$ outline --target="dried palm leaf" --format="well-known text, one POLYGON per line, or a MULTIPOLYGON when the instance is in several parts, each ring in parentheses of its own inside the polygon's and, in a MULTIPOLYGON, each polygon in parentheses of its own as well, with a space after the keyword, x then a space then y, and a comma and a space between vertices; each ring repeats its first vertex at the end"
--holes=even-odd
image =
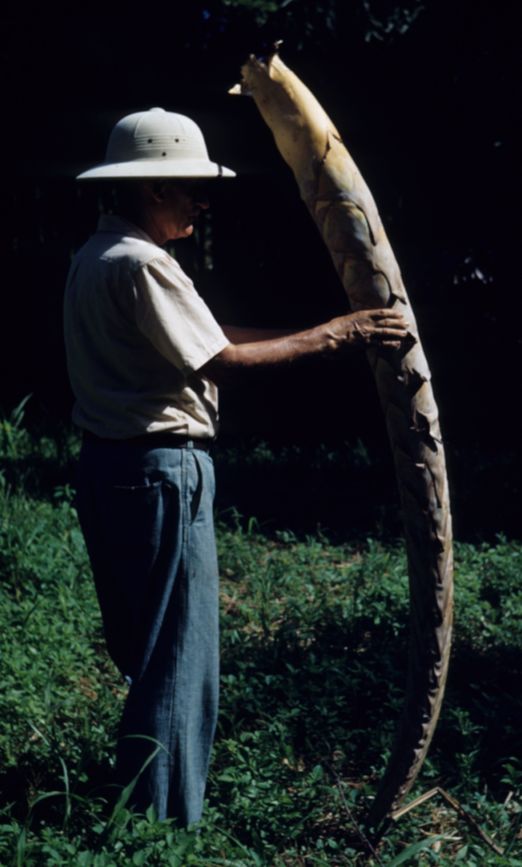
POLYGON ((429 368, 420 341, 415 319, 394 254, 380 219, 374 200, 337 130, 310 91, 275 53, 265 64, 252 55, 242 69, 242 83, 231 91, 250 94, 273 134, 279 151, 294 173, 301 194, 327 246, 353 310, 388 307, 400 309, 411 324, 412 339, 402 350, 370 348, 366 353, 376 381, 394 459, 402 507, 409 573, 411 623, 408 678, 404 708, 392 753, 368 817, 368 824, 378 837, 413 784, 427 752, 438 719, 448 670, 452 625, 453 579, 451 518, 444 452, 429 368))

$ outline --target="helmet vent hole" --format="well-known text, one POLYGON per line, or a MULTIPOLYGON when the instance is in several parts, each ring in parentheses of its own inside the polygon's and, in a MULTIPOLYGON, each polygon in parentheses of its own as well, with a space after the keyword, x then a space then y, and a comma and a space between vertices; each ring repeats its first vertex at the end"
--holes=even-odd
POLYGON ((165 157, 167 156, 167 154, 164 150, 164 152, 162 152, 162 156, 165 157))
POLYGON ((175 143, 179 143, 179 138, 175 138, 175 143))
POLYGON ((151 138, 149 138, 148 141, 149 144, 153 142, 153 139, 151 138))

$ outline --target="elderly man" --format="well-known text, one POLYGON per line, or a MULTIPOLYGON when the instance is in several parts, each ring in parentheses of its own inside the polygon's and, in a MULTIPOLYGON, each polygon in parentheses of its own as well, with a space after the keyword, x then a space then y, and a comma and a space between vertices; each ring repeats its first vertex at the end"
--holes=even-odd
POLYGON ((66 287, 64 311, 65 339, 69 374, 76 401, 72 418, 84 433, 78 477, 77 508, 95 579, 109 653, 130 685, 121 723, 117 762, 118 779, 123 786, 136 779, 132 803, 140 810, 153 803, 159 818, 176 817, 184 826, 200 819, 218 704, 218 577, 212 513, 214 482, 209 446, 217 432, 217 382, 234 379, 236 372, 259 367, 274 368, 310 356, 329 356, 370 343, 398 347, 406 336, 407 322, 390 310, 373 310, 342 316, 305 331, 275 333, 220 326, 180 266, 162 247, 166 242, 190 236, 199 213, 208 207, 206 187, 212 179, 231 177, 235 173, 210 161, 200 128, 189 118, 157 108, 127 116, 113 127, 104 164, 79 175, 80 179, 109 179, 117 191, 117 215, 102 215, 97 231, 73 259, 66 287))

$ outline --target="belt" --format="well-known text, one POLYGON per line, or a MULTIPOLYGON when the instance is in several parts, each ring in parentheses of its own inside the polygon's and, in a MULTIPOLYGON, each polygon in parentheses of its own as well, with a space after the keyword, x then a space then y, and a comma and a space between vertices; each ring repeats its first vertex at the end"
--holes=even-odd
POLYGON ((153 448, 166 448, 199 449, 209 452, 214 441, 209 438, 192 438, 162 431, 154 432, 133 437, 120 439, 100 437, 87 430, 83 430, 83 440, 90 442, 94 442, 102 444, 119 445, 132 445, 143 446, 153 448))

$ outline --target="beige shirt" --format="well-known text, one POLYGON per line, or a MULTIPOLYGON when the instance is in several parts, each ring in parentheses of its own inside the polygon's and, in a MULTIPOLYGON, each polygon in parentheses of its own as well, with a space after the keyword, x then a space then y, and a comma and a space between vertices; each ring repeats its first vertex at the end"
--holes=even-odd
POLYGON ((218 403, 216 386, 196 371, 229 344, 224 333, 178 263, 136 226, 116 216, 101 216, 97 231, 74 257, 68 276, 64 306, 64 331, 68 370, 76 401, 73 411, 73 422, 99 436, 120 439, 157 431, 168 431, 196 438, 214 437, 217 429, 218 403))

